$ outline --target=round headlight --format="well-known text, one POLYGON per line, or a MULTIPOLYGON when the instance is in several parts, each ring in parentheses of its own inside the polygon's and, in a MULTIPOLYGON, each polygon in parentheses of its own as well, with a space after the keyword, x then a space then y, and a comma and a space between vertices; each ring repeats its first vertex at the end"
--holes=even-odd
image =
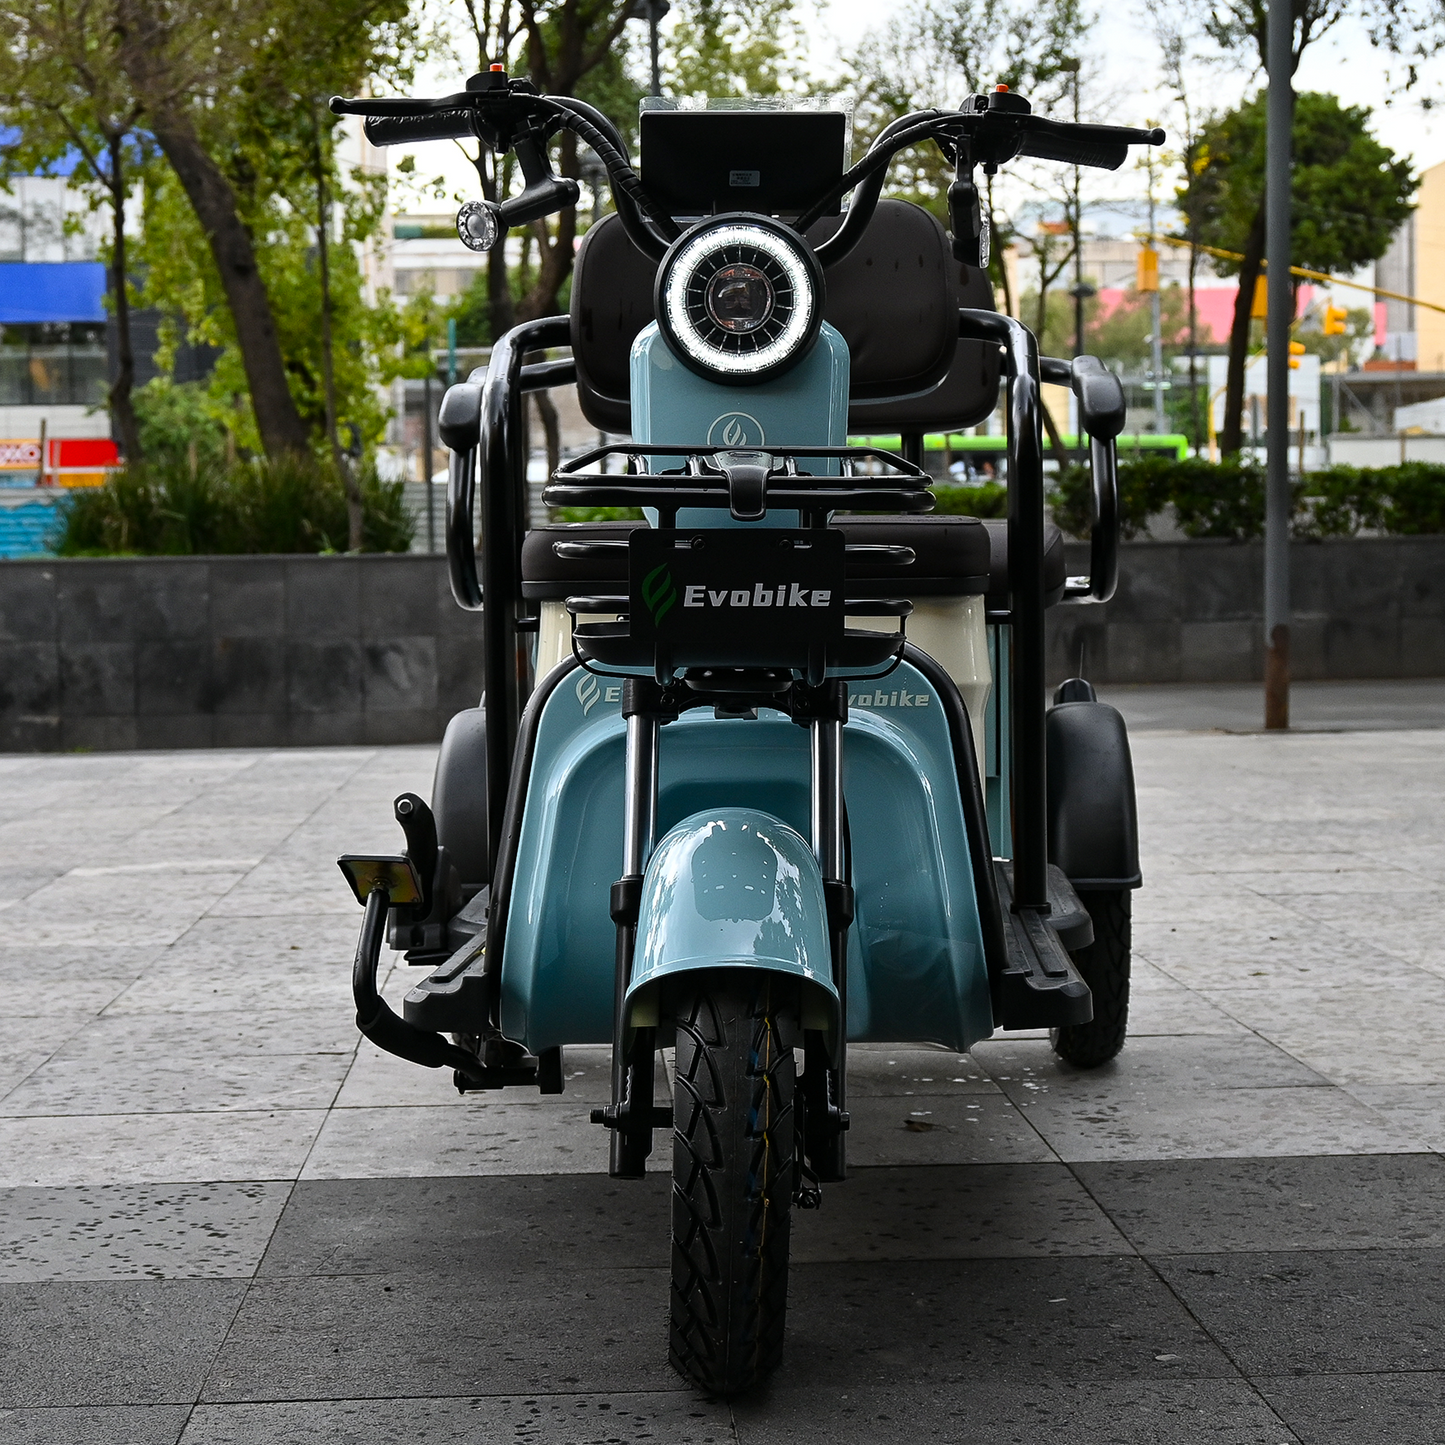
POLYGON ((820 265, 804 241, 788 228, 765 217, 743 214, 710 218, 683 235, 664 258, 658 272, 655 301, 659 327, 671 351, 692 370, 709 379, 731 384, 754 384, 784 372, 808 355, 822 322, 823 280, 820 265))

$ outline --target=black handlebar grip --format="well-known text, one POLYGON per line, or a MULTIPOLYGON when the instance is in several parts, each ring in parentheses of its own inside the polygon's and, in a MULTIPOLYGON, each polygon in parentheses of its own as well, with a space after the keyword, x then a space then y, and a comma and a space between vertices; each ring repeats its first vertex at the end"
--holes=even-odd
POLYGON ((1124 163, 1131 145, 1163 143, 1164 133, 1159 127, 1149 130, 1101 125, 1060 123, 1032 115, 1025 124, 1020 154, 1034 158, 1112 170, 1117 169, 1124 163))
POLYGON ((364 132, 371 144, 379 147, 428 141, 472 137, 476 133, 474 127, 475 112, 463 108, 409 116, 371 116, 364 122, 364 132))

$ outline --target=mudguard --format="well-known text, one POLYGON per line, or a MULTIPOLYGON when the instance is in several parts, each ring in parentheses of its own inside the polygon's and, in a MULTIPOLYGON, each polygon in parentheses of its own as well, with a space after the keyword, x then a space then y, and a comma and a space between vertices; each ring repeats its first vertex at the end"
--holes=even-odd
POLYGON ((625 1004, 629 1027, 657 1024, 661 981, 671 976, 705 968, 763 968, 799 980, 804 1027, 824 1032, 831 1052, 839 1033, 839 998, 832 978, 824 893, 819 868, 810 847, 795 830, 764 811, 746 808, 719 808, 694 814, 677 824, 657 845, 644 876, 633 970, 625 1004))
POLYGON ((1141 886, 1135 789, 1131 757, 1124 719, 1114 707, 1096 701, 1061 702, 1049 710, 1046 723, 1048 837, 1049 857, 1079 891, 1131 889, 1141 886))

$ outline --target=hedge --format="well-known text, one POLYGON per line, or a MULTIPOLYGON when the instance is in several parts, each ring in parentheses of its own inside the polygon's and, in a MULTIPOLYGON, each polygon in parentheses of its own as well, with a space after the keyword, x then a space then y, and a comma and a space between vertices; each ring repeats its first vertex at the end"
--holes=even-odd
MULTIPOLYGON (((1263 535, 1265 512, 1265 467, 1233 458, 1217 464, 1201 458, 1177 459, 1149 456, 1119 462, 1121 533, 1127 540, 1146 531, 1149 519, 1172 505, 1177 525, 1186 537, 1248 540, 1263 535)), ((1376 470, 1337 466, 1309 473, 1293 482, 1292 534, 1302 538, 1350 537, 1366 531, 1404 536, 1445 532, 1445 465, 1415 462, 1376 470)), ((1070 535, 1086 537, 1090 528, 1091 490, 1088 469, 1073 465, 1060 471, 1051 501, 1055 518, 1070 535)))
MULTIPOLYGON (((199 461, 174 456, 122 469, 99 488, 76 491, 64 509, 52 548, 61 556, 200 555, 343 552, 348 547, 348 515, 342 481, 330 463, 306 456, 275 461, 199 461)), ((414 525, 404 506, 402 482, 383 482, 369 469, 362 474, 363 551, 404 553, 410 546, 414 525)))

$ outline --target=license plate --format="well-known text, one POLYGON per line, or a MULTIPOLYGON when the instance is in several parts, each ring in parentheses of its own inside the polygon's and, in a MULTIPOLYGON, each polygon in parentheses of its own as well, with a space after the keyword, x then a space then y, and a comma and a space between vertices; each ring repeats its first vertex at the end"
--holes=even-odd
POLYGON ((737 528, 673 530, 637 529, 629 538, 630 627, 633 638, 651 643, 673 667, 726 666, 807 667, 811 651, 841 646, 844 627, 844 537, 840 531, 737 528))

